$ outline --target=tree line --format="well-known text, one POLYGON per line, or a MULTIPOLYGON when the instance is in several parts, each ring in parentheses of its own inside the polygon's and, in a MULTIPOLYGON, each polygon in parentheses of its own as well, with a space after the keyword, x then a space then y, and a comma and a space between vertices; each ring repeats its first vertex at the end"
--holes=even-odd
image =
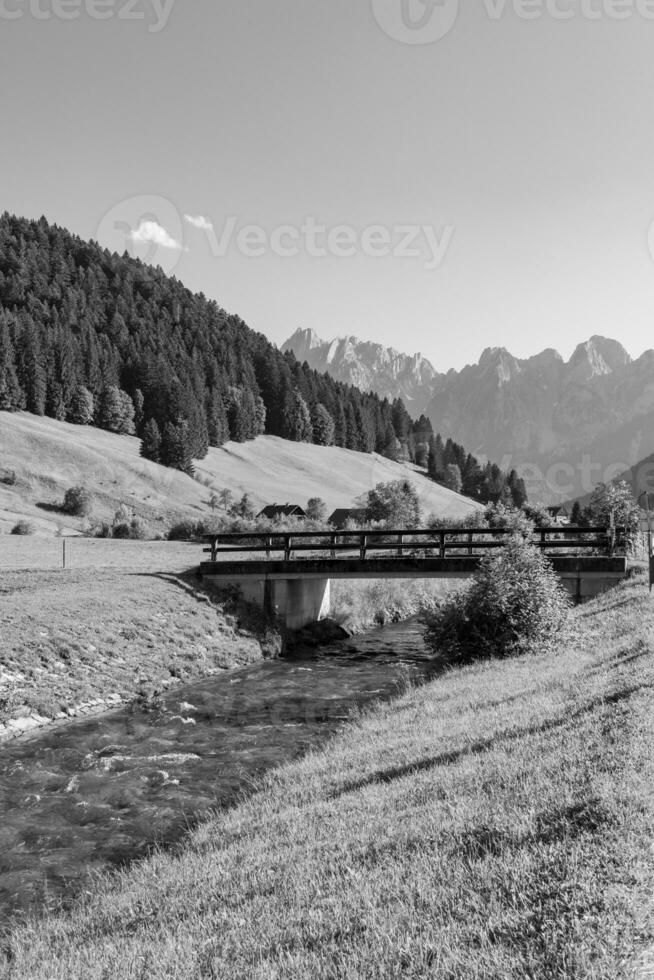
POLYGON ((289 352, 283 354, 263 336, 201 294, 193 294, 176 279, 127 255, 112 253, 44 220, 33 221, 4 213, 0 218, 0 411, 26 411, 78 424, 92 424, 112 432, 139 436, 144 457, 192 474, 194 461, 229 440, 245 442, 265 433, 294 441, 337 446, 428 466, 433 479, 483 501, 522 495, 516 477, 490 465, 485 468, 450 439, 445 445, 424 416, 414 422, 399 399, 393 402, 316 372, 289 352))

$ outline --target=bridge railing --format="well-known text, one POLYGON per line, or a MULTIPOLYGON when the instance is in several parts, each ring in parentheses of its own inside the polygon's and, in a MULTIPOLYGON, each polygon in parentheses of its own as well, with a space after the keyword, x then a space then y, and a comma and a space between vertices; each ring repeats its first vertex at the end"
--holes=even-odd
MULTIPOLYGON (((332 559, 349 552, 364 560, 376 552, 395 552, 397 557, 419 556, 444 558, 453 553, 471 556, 505 546, 511 535, 510 531, 495 529, 463 528, 440 528, 415 530, 405 529, 368 529, 341 531, 247 532, 206 535, 205 540, 210 544, 204 551, 210 553, 212 562, 219 562, 221 556, 240 554, 264 556, 269 560, 281 552, 284 561, 299 560, 298 552, 309 558, 326 551, 332 559)), ((588 553, 612 556, 617 553, 625 553, 625 529, 613 527, 556 527, 537 528, 527 540, 546 553, 588 553)))

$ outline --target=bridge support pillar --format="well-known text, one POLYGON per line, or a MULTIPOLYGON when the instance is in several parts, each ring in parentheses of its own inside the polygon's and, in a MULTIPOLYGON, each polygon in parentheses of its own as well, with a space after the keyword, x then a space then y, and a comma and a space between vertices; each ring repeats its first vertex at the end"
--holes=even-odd
POLYGON ((619 573, 603 572, 594 573, 583 570, 559 574, 560 580, 569 593, 576 604, 584 604, 596 596, 614 587, 625 578, 624 572, 619 573))
MULTIPOLYGON (((270 614, 281 618, 288 629, 298 630, 312 623, 329 617, 331 610, 331 583, 329 578, 288 578, 262 579, 245 578, 230 580, 230 584, 238 587, 244 600, 260 607, 270 614)), ((223 584, 222 577, 207 575, 206 579, 218 585, 223 584)))
POLYGON ((289 629, 296 630, 328 617, 331 611, 331 583, 329 579, 307 579, 296 578, 268 580, 264 585, 264 607, 272 614, 281 618, 289 629))

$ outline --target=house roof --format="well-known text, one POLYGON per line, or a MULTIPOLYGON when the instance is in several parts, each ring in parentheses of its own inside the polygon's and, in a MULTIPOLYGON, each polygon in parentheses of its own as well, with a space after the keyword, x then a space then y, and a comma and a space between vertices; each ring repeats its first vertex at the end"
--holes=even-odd
POLYGON ((298 517, 305 517, 306 513, 302 507, 296 504, 287 503, 282 505, 276 504, 267 505, 258 515, 260 517, 269 518, 273 518, 282 516, 287 517, 293 516, 298 517))
POLYGON ((361 508, 338 508, 328 517, 328 522, 332 524, 343 524, 350 520, 360 520, 364 518, 366 513, 365 509, 361 508))

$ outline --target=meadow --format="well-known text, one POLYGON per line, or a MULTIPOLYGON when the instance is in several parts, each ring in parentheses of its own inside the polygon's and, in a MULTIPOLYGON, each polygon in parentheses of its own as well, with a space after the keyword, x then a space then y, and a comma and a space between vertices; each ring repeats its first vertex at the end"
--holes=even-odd
POLYGON ((118 508, 125 507, 146 524, 149 537, 163 536, 179 520, 209 520, 222 512, 211 509, 211 497, 227 487, 236 501, 246 492, 257 509, 269 504, 291 502, 305 506, 310 497, 323 498, 329 515, 336 507, 351 507, 355 499, 381 482, 410 478, 415 484, 424 514, 457 518, 480 511, 479 505, 429 480, 424 472, 378 455, 288 441, 274 436, 261 436, 249 443, 228 443, 212 450, 196 466, 196 479, 144 459, 139 455, 140 443, 136 437, 115 434, 89 426, 75 425, 25 413, 0 412, 0 557, 7 544, 4 537, 20 519, 29 521, 37 535, 78 534, 90 519, 74 517, 57 509, 69 487, 82 486, 93 496, 92 521, 112 521, 118 508))
POLYGON ((573 634, 556 651, 454 668, 347 723, 325 748, 268 774, 253 794, 199 826, 175 853, 160 853, 114 876, 93 883, 73 909, 20 924, 6 943, 0 970, 10 980, 91 980, 95 978, 319 978, 438 977, 447 980, 582 980, 652 976, 654 850, 654 718, 652 714, 654 609, 643 579, 634 579, 573 612, 573 634))
POLYGON ((52 563, 60 560, 61 542, 46 540, 47 545, 59 546, 51 553, 34 549, 44 539, 18 539, 12 563, 23 570, 4 570, 0 578, 0 620, 3 629, 0 650, 0 738, 29 730, 51 721, 152 695, 167 688, 280 653, 281 636, 252 608, 203 588, 193 574, 191 563, 200 561, 200 545, 70 539, 67 551, 72 568, 53 570, 52 563))

